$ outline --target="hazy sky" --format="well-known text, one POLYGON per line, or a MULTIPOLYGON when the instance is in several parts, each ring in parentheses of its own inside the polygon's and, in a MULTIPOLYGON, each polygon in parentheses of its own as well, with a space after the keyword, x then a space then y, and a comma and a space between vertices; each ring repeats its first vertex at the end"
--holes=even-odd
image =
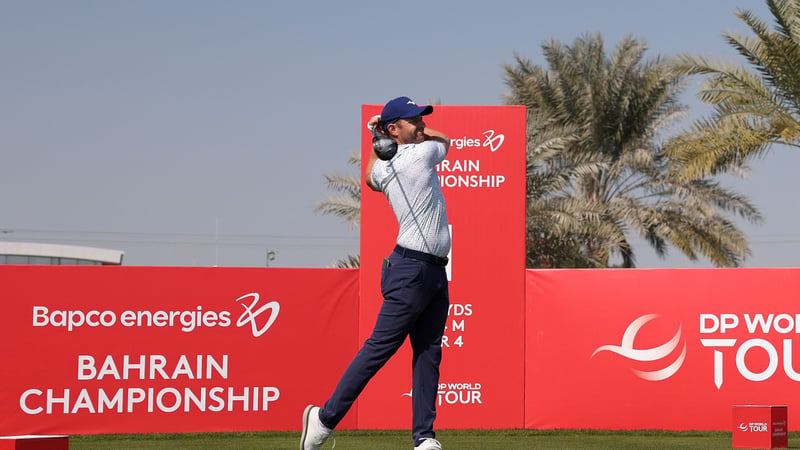
MULTIPOLYGON (((742 63, 720 36, 725 30, 745 30, 733 13, 738 8, 751 9, 764 19, 770 18, 763 0, 645 0, 500 1, 483 2, 443 1, 385 3, 284 1, 0 1, 0 239, 92 246, 125 250, 125 265, 265 266, 267 248, 278 252, 272 266, 322 267, 358 249, 358 234, 336 218, 313 213, 314 203, 327 196, 323 173, 357 173, 346 163, 348 154, 358 149, 361 130, 360 105, 382 103, 398 95, 456 105, 500 105, 505 90, 502 64, 512 63, 516 53, 542 65, 541 44, 552 37, 568 44, 585 32, 603 33, 609 52, 622 36, 632 35, 648 43, 650 57, 690 52, 742 63)), ((751 238, 753 256, 745 266, 796 266, 800 235, 797 229, 800 152, 779 148, 754 165, 747 181, 725 179, 762 209, 766 222, 760 226, 742 226, 751 238)), ((708 267, 708 262, 691 263, 673 251, 667 260, 659 260, 645 244, 635 248, 640 267, 708 267)), ((690 86, 684 102, 702 111, 690 86)))

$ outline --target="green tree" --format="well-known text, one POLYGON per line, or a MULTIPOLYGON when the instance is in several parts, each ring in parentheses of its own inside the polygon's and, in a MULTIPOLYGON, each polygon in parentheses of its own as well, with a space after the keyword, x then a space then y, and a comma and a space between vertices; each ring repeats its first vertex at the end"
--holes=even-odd
POLYGON ((738 266, 750 252, 744 234, 724 214, 733 213, 754 221, 761 220, 758 211, 743 197, 708 179, 677 181, 668 175, 675 162, 666 155, 661 142, 661 134, 686 112, 677 99, 684 86, 683 78, 673 71, 669 62, 659 58, 644 60, 645 45, 633 38, 623 38, 611 55, 606 55, 602 35, 584 35, 567 46, 552 40, 542 46, 548 70, 516 55, 516 65, 505 65, 505 80, 508 87, 507 103, 525 105, 528 110, 528 184, 527 203, 528 267, 635 267, 635 255, 629 236, 639 235, 663 258, 671 244, 693 261, 701 254, 717 266, 738 266))
MULTIPOLYGON (((323 214, 332 214, 341 219, 352 229, 360 225, 360 211, 361 189, 360 179, 353 175, 346 175, 336 173, 323 175, 328 189, 338 193, 329 196, 318 202, 315 207, 315 212, 323 214)), ((333 265, 339 268, 356 268, 360 266, 360 255, 348 255, 344 258, 335 261, 333 265)), ((348 164, 360 170, 361 164, 361 157, 359 152, 352 152, 348 158, 348 164)))
POLYGON ((692 124, 689 129, 669 143, 671 155, 681 163, 677 174, 683 178, 695 178, 740 168, 750 159, 764 155, 775 143, 796 147, 800 146, 800 2, 791 0, 766 0, 774 21, 774 30, 748 10, 740 10, 735 15, 750 28, 754 36, 745 36, 731 32, 723 34, 725 41, 743 57, 752 70, 734 64, 714 61, 701 57, 681 55, 677 69, 684 74, 705 76, 698 98, 713 107, 711 115, 692 124))

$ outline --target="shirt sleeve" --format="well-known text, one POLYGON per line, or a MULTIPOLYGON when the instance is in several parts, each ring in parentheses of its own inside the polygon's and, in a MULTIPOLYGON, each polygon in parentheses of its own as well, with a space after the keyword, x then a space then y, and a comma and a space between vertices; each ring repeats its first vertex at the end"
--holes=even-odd
POLYGON ((434 167, 445 159, 447 152, 445 145, 437 140, 428 140, 419 145, 423 147, 426 156, 426 160, 430 167, 434 167))
POLYGON ((368 175, 372 181, 372 185, 379 191, 383 192, 383 182, 385 181, 387 174, 387 165, 385 161, 378 160, 373 164, 371 173, 368 175))
MULTIPOLYGON (((401 145, 398 151, 401 155, 406 152, 416 164, 432 169, 438 164, 445 159, 447 152, 444 143, 434 140, 429 140, 418 144, 407 144, 401 145)), ((386 184, 395 176, 394 171, 389 169, 389 162, 381 160, 376 160, 372 168, 372 172, 367 175, 371 177, 372 184, 377 190, 383 192, 386 184)), ((395 160, 395 164, 400 164, 403 168, 405 163, 399 163, 395 160)))

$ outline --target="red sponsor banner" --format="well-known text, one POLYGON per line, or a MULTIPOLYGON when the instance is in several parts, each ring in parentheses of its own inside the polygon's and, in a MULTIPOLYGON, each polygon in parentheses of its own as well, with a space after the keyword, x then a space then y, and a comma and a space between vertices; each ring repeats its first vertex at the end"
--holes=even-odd
MULTIPOLYGON (((348 361, 341 356, 356 351, 358 270, 106 267, 0 266, 4 310, 0 318, 0 354, 4 369, 0 375, 0 435, 286 430, 298 430, 303 409, 310 400, 328 395, 348 361)), ((354 427, 355 415, 345 419, 344 426, 354 427)))
MULTIPOLYGON (((437 428, 522 428, 523 407, 525 216, 525 108, 518 106, 435 106, 435 113, 424 118, 428 127, 445 132, 452 140, 447 158, 437 168, 448 211, 452 242, 448 275, 450 279, 450 311, 446 328, 439 394, 437 428)), ((382 259, 390 253, 396 243, 398 225, 384 195, 370 190, 362 181, 360 343, 369 337, 382 301, 380 290, 380 270, 382 259)), ((407 343, 371 381, 358 401, 358 423, 360 428, 407 428, 411 421, 411 350, 407 343)), ((362 136, 362 161, 368 161, 372 135, 364 128, 362 136)), ((362 123, 381 111, 382 105, 363 105, 362 123)))
MULTIPOLYGON (((788 405, 789 410, 800 408, 796 394, 800 381, 798 338, 800 323, 796 295, 800 288, 800 269, 672 269, 622 270, 559 270, 527 271, 526 428, 557 428, 711 430, 729 430, 732 405, 788 405)), ((800 421, 790 418, 789 429, 798 427, 800 421)))
MULTIPOLYGON (((0 353, 5 369, 0 376, 0 435, 297 430, 304 405, 327 398, 371 326, 378 306, 367 302, 358 317, 358 270, 320 269, 251 269, 43 266, 0 266, 5 311, 0 318, 0 353)), ((490 290, 454 290, 442 376, 438 428, 507 428, 688 429, 731 430, 731 408, 740 405, 785 405, 788 410, 800 407, 794 395, 800 382, 796 343, 800 325, 794 293, 800 288, 800 269, 628 269, 620 270, 509 270, 486 279, 490 290), (524 274, 527 287, 525 315, 514 306, 512 292, 501 295, 505 275, 524 274)), ((409 421, 410 356, 405 349, 380 372, 362 396, 358 410, 346 416, 340 428, 407 428, 409 421)), ((785 437, 785 430, 799 427, 798 420, 745 418, 734 414, 735 433, 765 433, 765 423, 772 439, 785 437)), ((453 286, 466 265, 453 266, 453 286)))

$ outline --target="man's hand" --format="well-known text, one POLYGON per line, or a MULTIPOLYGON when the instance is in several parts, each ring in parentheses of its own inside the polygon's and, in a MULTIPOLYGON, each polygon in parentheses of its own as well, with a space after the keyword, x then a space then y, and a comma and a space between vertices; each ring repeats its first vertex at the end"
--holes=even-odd
MULTIPOLYGON (((375 115, 370 118, 367 124, 367 128, 371 131, 376 128, 377 128, 380 121, 380 115, 375 115)), ((378 129, 378 131, 382 133, 382 130, 378 129)))
MULTIPOLYGON (((367 185, 371 190, 377 191, 376 187, 372 185, 372 180, 371 173, 375 162, 378 158, 374 150, 370 148, 369 154, 369 158, 365 166, 364 174, 364 178, 367 185)), ((370 131, 377 129, 379 133, 383 134, 383 130, 378 126, 380 121, 380 115, 375 115, 368 120, 367 127, 370 131)))

